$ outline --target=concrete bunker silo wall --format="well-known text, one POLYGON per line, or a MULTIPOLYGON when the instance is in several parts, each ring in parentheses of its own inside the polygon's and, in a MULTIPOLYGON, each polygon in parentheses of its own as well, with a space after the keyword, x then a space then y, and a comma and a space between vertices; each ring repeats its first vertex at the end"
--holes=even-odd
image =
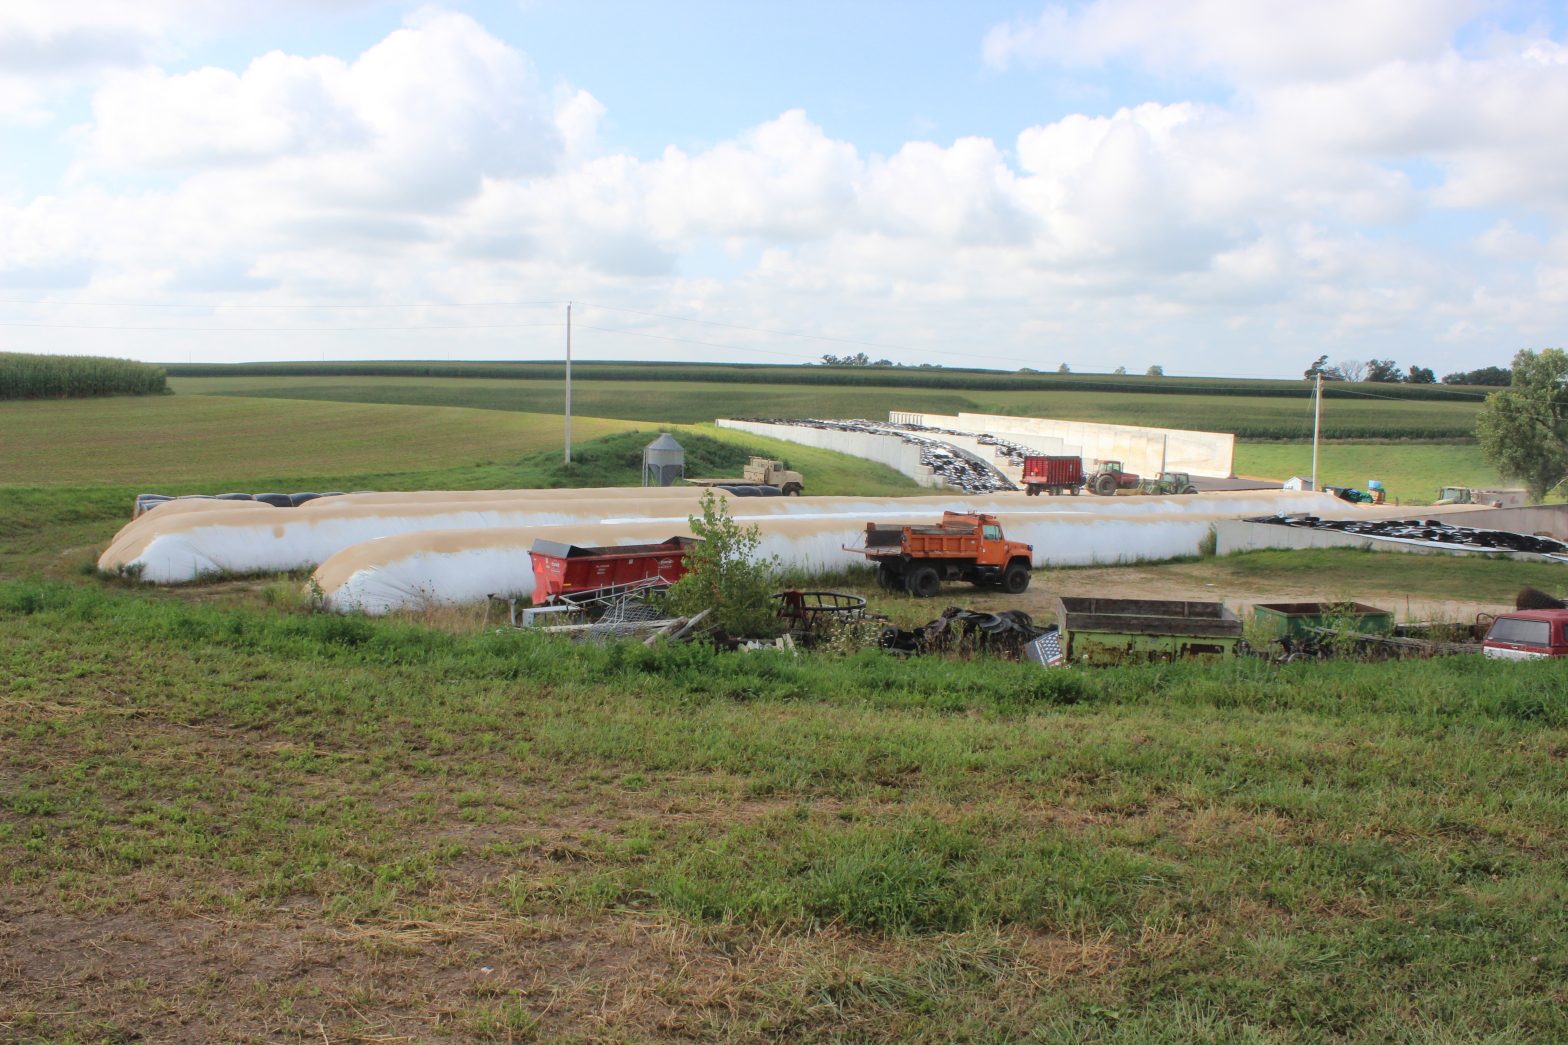
MULTIPOLYGON (((788 442, 837 452, 887 465, 925 487, 939 488, 944 484, 921 462, 919 448, 893 435, 833 430, 727 419, 719 419, 716 423, 718 427, 746 432, 788 442)), ((810 477, 806 476, 807 490, 810 491, 810 477)))
POLYGON ((903 422, 1003 437, 1052 452, 1041 444, 1044 440, 1059 440, 1064 452, 1083 455, 1087 465, 1098 459, 1120 459, 1128 470, 1151 475, 1161 469, 1162 455, 1165 469, 1209 477, 1228 477, 1233 474, 1235 435, 1227 433, 1108 424, 963 412, 952 416, 898 412, 889 416, 903 422))

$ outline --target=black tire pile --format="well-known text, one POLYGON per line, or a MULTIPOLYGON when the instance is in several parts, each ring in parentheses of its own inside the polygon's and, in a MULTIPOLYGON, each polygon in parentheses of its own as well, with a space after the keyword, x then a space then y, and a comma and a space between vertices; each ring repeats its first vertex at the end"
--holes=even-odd
POLYGON ((1456 526, 1435 519, 1419 520, 1327 520, 1311 515, 1258 517, 1247 521, 1311 529, 1329 530, 1362 536, 1401 539, 1462 548, 1555 555, 1568 554, 1568 544, 1551 538, 1502 531, 1456 526))

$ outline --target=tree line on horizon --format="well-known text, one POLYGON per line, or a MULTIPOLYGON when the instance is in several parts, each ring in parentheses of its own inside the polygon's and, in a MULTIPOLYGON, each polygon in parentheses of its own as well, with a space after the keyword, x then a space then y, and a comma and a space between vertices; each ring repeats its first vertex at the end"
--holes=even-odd
MULTIPOLYGON (((1302 373, 1305 380, 1320 377, 1325 381, 1384 383, 1435 384, 1436 380, 1433 369, 1412 364, 1406 373, 1393 359, 1345 360, 1335 364, 1328 364, 1328 355, 1322 354, 1302 373)), ((1511 368, 1491 366, 1469 371, 1461 371, 1448 374, 1441 379, 1443 384, 1457 385, 1508 386, 1512 378, 1511 368)))

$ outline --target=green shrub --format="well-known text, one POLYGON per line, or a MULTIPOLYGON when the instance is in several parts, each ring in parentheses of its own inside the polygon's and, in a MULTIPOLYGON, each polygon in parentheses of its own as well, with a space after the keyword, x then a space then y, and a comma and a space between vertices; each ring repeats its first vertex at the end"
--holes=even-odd
POLYGON ((712 607, 712 621, 731 634, 746 637, 762 637, 775 634, 780 630, 772 597, 780 564, 777 558, 759 558, 760 530, 756 525, 742 527, 728 513, 725 500, 709 490, 700 497, 700 515, 688 518, 694 535, 701 541, 687 553, 687 573, 669 589, 667 604, 674 613, 690 616, 712 607))

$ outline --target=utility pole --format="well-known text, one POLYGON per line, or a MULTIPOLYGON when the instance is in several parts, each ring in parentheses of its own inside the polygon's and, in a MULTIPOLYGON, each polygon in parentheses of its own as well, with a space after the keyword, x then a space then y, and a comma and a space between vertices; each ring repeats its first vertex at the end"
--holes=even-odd
POLYGON ((1321 398, 1322 375, 1320 371, 1316 376, 1314 403, 1314 421, 1312 467, 1312 489, 1315 493, 1318 489, 1318 451, 1321 398))
MULTIPOLYGON (((572 304, 570 300, 566 305, 566 463, 572 464, 572 304)), ((1317 443, 1315 438, 1312 447, 1316 454, 1317 443)))

